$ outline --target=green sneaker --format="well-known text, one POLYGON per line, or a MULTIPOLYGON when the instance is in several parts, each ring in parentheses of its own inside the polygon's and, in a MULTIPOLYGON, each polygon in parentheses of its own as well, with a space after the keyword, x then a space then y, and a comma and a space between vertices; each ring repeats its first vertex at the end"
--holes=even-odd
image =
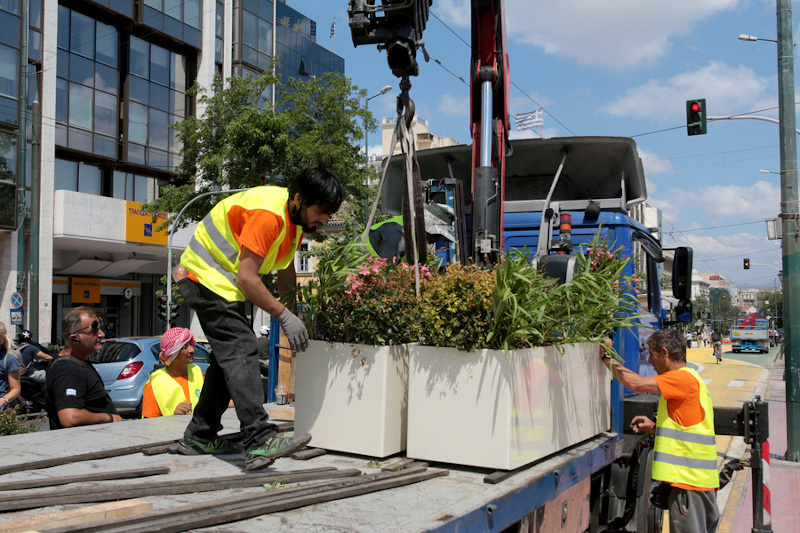
POLYGON ((204 442, 184 436, 178 441, 177 448, 177 453, 185 455, 195 455, 210 454, 217 455, 236 454, 243 451, 241 444, 233 442, 222 437, 218 437, 209 442, 204 442))
POLYGON ((311 441, 311 435, 307 434, 302 434, 291 436, 284 434, 278 434, 268 440, 261 446, 251 451, 246 454, 245 467, 246 470, 256 470, 264 468, 272 464, 278 458, 290 455, 306 446, 311 441))

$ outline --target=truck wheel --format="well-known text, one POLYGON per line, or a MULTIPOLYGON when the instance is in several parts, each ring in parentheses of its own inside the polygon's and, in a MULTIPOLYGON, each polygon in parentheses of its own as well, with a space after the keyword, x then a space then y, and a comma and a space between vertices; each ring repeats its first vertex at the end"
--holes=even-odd
POLYGON ((661 533, 663 524, 663 510, 656 507, 650 503, 650 499, 652 490, 656 484, 652 479, 652 460, 653 452, 652 448, 647 448, 640 457, 640 462, 639 469, 640 477, 639 481, 645 489, 637 499, 636 506, 636 512, 632 521, 629 527, 632 531, 637 531, 643 533, 661 533))

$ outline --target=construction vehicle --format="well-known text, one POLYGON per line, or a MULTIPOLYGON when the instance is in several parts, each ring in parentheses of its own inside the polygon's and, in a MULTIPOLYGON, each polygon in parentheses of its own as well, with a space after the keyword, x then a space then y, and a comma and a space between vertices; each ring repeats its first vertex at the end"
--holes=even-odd
POLYGON ((737 321, 737 325, 731 330, 732 352, 737 353, 747 350, 754 351, 761 353, 768 353, 771 343, 770 334, 766 319, 746 318, 737 321))

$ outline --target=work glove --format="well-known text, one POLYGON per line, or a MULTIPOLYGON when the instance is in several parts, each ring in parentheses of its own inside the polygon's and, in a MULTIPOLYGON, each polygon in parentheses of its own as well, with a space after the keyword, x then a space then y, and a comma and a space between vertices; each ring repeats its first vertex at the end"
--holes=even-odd
POLYGON ((295 351, 303 352, 308 347, 309 341, 309 336, 306 328, 303 322, 287 308, 285 308, 278 317, 277 317, 283 330, 287 337, 291 348, 295 351))

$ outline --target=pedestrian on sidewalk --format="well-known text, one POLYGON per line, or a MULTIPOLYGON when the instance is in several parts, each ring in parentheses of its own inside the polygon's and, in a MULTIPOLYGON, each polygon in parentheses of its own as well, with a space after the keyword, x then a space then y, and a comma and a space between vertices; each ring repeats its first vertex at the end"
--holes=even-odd
POLYGON ((247 300, 277 318, 293 351, 304 351, 308 345, 309 335, 303 322, 268 290, 260 276, 278 269, 279 286, 283 295, 296 285, 294 257, 305 232, 310 233, 325 224, 342 203, 342 188, 337 176, 328 169, 308 168, 289 181, 289 187, 260 186, 230 196, 219 202, 199 224, 187 249, 182 255, 177 282, 187 304, 194 310, 212 348, 212 354, 203 389, 191 420, 178 444, 178 452, 183 454, 228 453, 235 451, 232 444, 217 435, 222 428, 220 421, 229 401, 233 399, 241 427, 246 470, 261 469, 305 446, 312 438, 306 434, 291 437, 278 433, 277 426, 270 423, 264 407, 257 343, 245 304, 247 300))
MULTIPOLYGON (((634 392, 660 394, 656 422, 645 416, 635 416, 630 425, 635 433, 655 433, 655 438, 652 477, 662 483, 653 491, 652 503, 669 510, 670 533, 715 533, 720 517, 715 497, 719 484, 712 401, 705 383, 696 371, 687 366, 685 340, 677 330, 666 329, 654 332, 647 341, 650 355, 649 360, 659 375, 651 377, 643 377, 615 361, 607 352, 605 346, 600 346, 600 356, 607 367, 620 382, 634 392)), ((608 338, 605 344, 610 345, 608 338)))

